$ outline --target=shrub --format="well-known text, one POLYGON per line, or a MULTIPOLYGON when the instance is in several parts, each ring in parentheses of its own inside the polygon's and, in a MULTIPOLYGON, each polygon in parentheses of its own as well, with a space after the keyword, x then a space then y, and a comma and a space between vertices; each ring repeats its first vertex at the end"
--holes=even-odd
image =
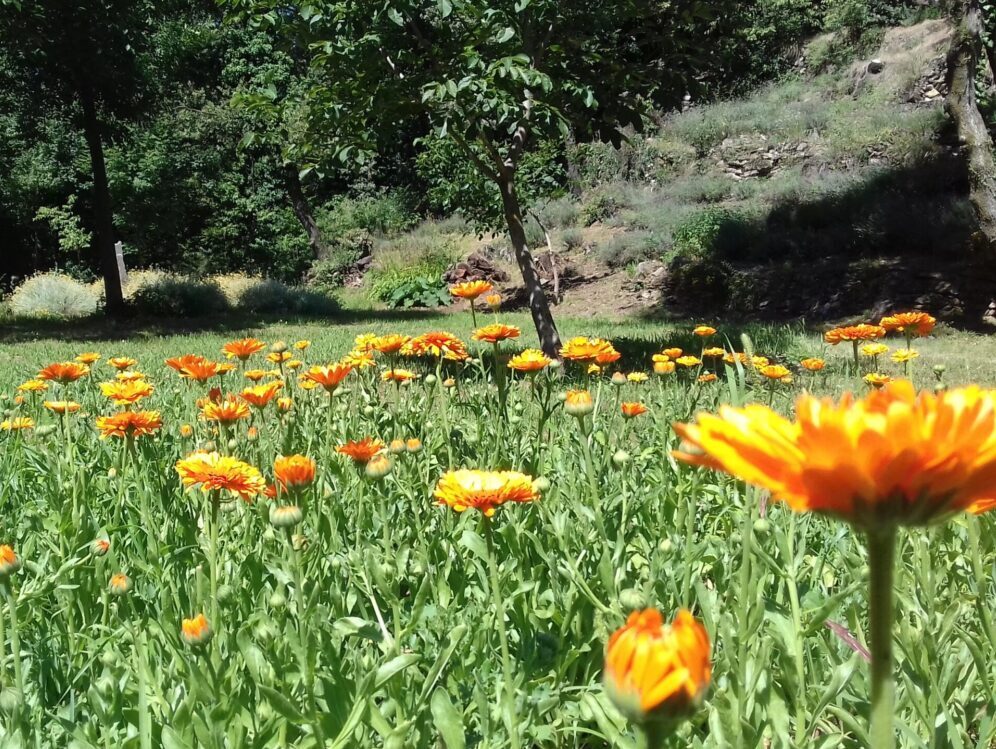
POLYGON ((355 229, 335 238, 330 242, 325 256, 313 264, 307 275, 308 285, 321 289, 333 289, 341 287, 345 280, 347 272, 362 258, 371 254, 373 242, 369 232, 363 229, 355 229))
POLYGON ((16 316, 69 318, 86 316, 94 313, 98 307, 99 296, 93 289, 66 275, 59 273, 44 273, 28 278, 14 290, 9 300, 10 311, 16 316))
POLYGON ((395 236, 417 225, 418 217, 411 209, 405 195, 399 192, 383 192, 371 195, 341 197, 323 211, 319 212, 317 220, 324 237, 333 242, 356 230, 363 230, 372 234, 395 236))
POLYGON ((561 234, 561 240, 565 248, 569 251, 580 249, 583 245, 585 236, 583 230, 577 227, 570 227, 563 230, 561 234))
POLYGON ((433 307, 448 303, 450 299, 443 275, 447 269, 459 255, 456 243, 450 239, 422 244, 410 237, 395 243, 379 252, 376 258, 376 266, 371 272, 370 297, 393 307, 433 307))
POLYGON ((627 231, 614 236, 598 247, 598 258, 611 268, 620 268, 645 259, 657 253, 658 243, 650 233, 639 231, 627 231))
POLYGON ((374 284, 373 293, 377 299, 392 308, 433 307, 449 304, 450 298, 446 283, 441 275, 426 275, 408 274, 401 271, 396 271, 382 277, 374 284))
POLYGON ((547 202, 538 208, 537 212, 545 225, 549 228, 559 228, 571 226, 576 223, 580 215, 580 206, 571 197, 562 197, 547 202))
POLYGON ((619 210, 620 206, 613 194, 607 191, 601 190, 590 194, 583 204, 581 210, 581 220, 583 225, 590 226, 597 222, 603 221, 614 215, 619 210))
POLYGON ((340 308, 337 300, 328 294, 295 286, 290 286, 273 279, 258 279, 256 282, 246 287, 239 296, 237 305, 239 309, 255 313, 272 314, 294 314, 318 316, 329 316, 338 312, 340 308))
POLYGON ((702 255, 717 254, 731 256, 738 254, 750 241, 749 234, 751 230, 750 221, 742 212, 727 208, 717 207, 709 207, 692 214, 675 227, 673 234, 673 248, 678 253, 693 255, 702 255))
POLYGON ((679 257, 669 264, 665 293, 670 302, 689 311, 707 311, 714 314, 726 307, 730 299, 733 271, 726 263, 708 257, 679 257))
POLYGON ((213 280, 202 280, 166 274, 162 274, 141 284, 131 295, 131 303, 136 310, 144 315, 179 317, 192 317, 225 312, 230 309, 230 305, 220 285, 213 280))

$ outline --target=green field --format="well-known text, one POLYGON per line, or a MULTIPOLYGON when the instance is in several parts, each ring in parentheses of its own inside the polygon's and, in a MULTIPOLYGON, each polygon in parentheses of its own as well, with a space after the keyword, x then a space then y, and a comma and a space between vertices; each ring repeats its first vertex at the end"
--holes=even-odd
MULTIPOLYGON (((700 747, 868 747, 869 668, 860 651, 868 644, 867 555, 863 537, 835 519, 797 513, 737 480, 675 461, 673 423, 724 403, 767 402, 786 412, 803 387, 825 392, 869 389, 848 367, 850 351, 828 348, 817 333, 786 326, 721 327, 717 343, 742 350, 744 331, 755 351, 796 370, 799 358, 825 355, 829 367, 821 374, 794 371, 792 383, 770 384, 752 370, 721 369, 716 383, 698 384, 695 370, 618 386, 569 364, 536 380, 494 378, 487 347, 469 341, 470 315, 359 314, 348 322, 265 323, 245 329, 223 320, 209 329, 170 334, 150 325, 7 329, 0 354, 0 386, 9 414, 35 418, 34 430, 0 432, 0 543, 13 545, 24 567, 0 582, 0 744, 4 747, 505 747, 636 748, 642 736, 614 707, 602 683, 604 644, 634 608, 655 607, 668 619, 685 607, 704 623, 712 643, 712 689, 666 745, 700 747), (302 368, 340 360, 361 332, 418 334, 438 328, 460 335, 480 359, 442 367, 456 386, 444 390, 429 377, 397 389, 370 370, 352 372, 336 395, 304 390, 286 369, 282 392, 295 400, 287 415, 269 405, 214 433, 195 403, 216 382, 227 394, 249 385, 238 370, 202 385, 179 378, 162 360, 193 352, 219 360, 224 342, 252 334, 266 342, 310 340, 302 368), (214 448, 256 466, 269 483, 277 455, 304 454, 317 463, 316 482, 274 500, 233 501, 182 486, 174 465, 196 448, 214 448), (489 520, 474 510, 458 513, 433 500, 433 488, 448 468, 510 469, 541 478, 539 501, 506 504, 489 520), (106 358, 131 355, 156 389, 139 407, 159 410, 163 428, 133 441, 98 437, 94 418, 116 412, 95 384, 114 377, 106 358), (45 365, 86 351, 102 353, 92 376, 51 390, 42 397, 77 400, 82 410, 61 420, 33 398, 14 406, 15 387, 45 365), (421 451, 393 453, 390 475, 373 479, 334 448, 362 437, 421 440, 421 451), (558 395, 566 387, 589 387, 596 412, 582 420, 564 413, 558 395), (204 612, 214 637, 202 645, 185 643, 180 622, 204 612), (292 502, 302 508, 302 522, 287 531, 271 522, 270 508, 292 502), (618 402, 642 401, 649 413, 625 421, 618 402), (126 592, 108 587, 116 572, 129 576, 126 592), (503 418, 498 382, 507 384, 507 419, 503 418), (96 538, 111 543, 106 557, 93 552, 96 538)), ((990 747, 996 742, 996 631, 992 623, 996 530, 991 517, 960 516, 941 526, 899 535, 894 633, 900 747, 990 747)), ((941 364, 945 383, 993 382, 993 339, 940 329, 916 344, 913 379, 929 389, 941 364)), ((650 356, 668 345, 701 351, 688 323, 562 321, 563 335, 605 335, 623 354, 620 371, 651 371, 650 356)), ((501 315, 524 332, 515 349, 535 344, 526 315, 501 315)), ((432 361, 406 360, 396 365, 434 376, 432 361)), ((899 377, 901 368, 886 358, 878 368, 899 377)), ((267 368, 262 351, 246 365, 267 368)))

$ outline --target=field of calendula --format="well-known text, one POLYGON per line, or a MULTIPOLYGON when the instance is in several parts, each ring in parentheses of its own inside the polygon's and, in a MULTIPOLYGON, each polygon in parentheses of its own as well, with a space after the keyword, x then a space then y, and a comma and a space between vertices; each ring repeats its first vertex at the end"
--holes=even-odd
POLYGON ((996 528, 985 512, 996 499, 996 394, 964 385, 992 385, 994 342, 909 317, 821 334, 787 327, 563 321, 563 363, 537 353, 528 316, 477 311, 476 327, 468 314, 342 324, 280 324, 173 335, 63 329, 10 335, 0 352, 0 747, 482 747, 996 747, 996 528), (809 390, 834 401, 795 400, 809 390))

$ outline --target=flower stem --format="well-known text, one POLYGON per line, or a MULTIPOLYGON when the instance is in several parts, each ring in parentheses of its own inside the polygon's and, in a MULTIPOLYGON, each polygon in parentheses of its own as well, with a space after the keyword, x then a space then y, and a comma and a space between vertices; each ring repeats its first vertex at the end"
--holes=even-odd
POLYGON ((512 749, 519 749, 521 745, 518 730, 518 718, 516 714, 511 665, 507 634, 505 623, 505 606, 500 590, 496 554, 494 546, 492 525, 490 519, 484 518, 485 537, 487 546, 491 589, 498 627, 501 650, 503 673, 503 687, 501 699, 505 706, 505 715, 507 720, 512 749))
POLYGON ((644 749, 660 749, 664 746, 665 738, 669 731, 660 723, 652 722, 645 724, 642 728, 641 733, 643 740, 641 744, 644 749))
POLYGON ((870 745, 876 749, 892 749, 896 743, 893 725, 895 696, 892 668, 893 581, 896 532, 893 527, 882 530, 870 531, 868 535, 870 578, 870 646, 872 658, 871 665, 871 710, 870 745))
POLYGON ((24 682, 22 668, 22 662, 19 632, 19 628, 15 598, 9 582, 0 585, 3 589, 8 602, 10 618, 10 624, 11 650, 14 662, 15 686, 22 696, 22 700, 24 695, 24 682))
POLYGON ((216 631, 220 624, 218 602, 218 585, 217 562, 219 514, 219 499, 209 494, 208 498, 209 506, 209 545, 208 558, 210 582, 210 592, 211 600, 210 605, 211 613, 210 624, 216 631))

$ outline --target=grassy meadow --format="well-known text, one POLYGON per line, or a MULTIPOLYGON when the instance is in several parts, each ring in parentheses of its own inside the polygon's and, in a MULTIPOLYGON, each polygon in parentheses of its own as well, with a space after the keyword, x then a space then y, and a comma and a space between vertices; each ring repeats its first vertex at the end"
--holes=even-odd
MULTIPOLYGON (((869 390, 861 376, 874 369, 898 378, 905 370, 884 354, 853 372, 849 344, 833 347, 800 326, 724 326, 706 343, 684 322, 562 320, 561 334, 605 337, 623 355, 614 370, 647 373, 619 385, 572 362, 529 378, 493 366, 491 345, 471 341, 471 315, 368 313, 339 323, 221 322, 207 330, 171 333, 162 327, 11 327, 0 339, 0 384, 6 420, 31 417, 34 428, 0 430, 0 543, 12 546, 21 567, 0 578, 0 747, 219 747, 637 748, 646 738, 617 710, 602 683, 605 643, 634 610, 657 607, 668 621, 684 607, 705 625, 711 643, 712 679, 702 703, 664 739, 667 747, 869 747, 868 557, 863 536, 838 520, 796 512, 743 482, 675 460, 673 423, 726 404, 767 403, 787 414, 802 389, 835 395, 869 390), (468 343, 469 362, 376 356, 374 367, 355 367, 333 391, 303 388, 298 375, 345 357, 359 334, 417 334, 446 329, 468 343), (274 498, 247 489, 248 501, 182 484, 177 463, 200 448, 246 463, 273 487, 278 456, 304 455, 316 465, 315 478, 281 487, 274 498), (458 468, 517 471, 534 478, 538 500, 502 504, 492 517, 439 504, 433 492, 444 472, 458 468), (101 438, 95 419, 120 412, 98 385, 116 379, 110 357, 131 357, 155 390, 130 408, 158 411, 162 424, 145 436, 101 438), (285 344, 300 368, 266 362, 266 347, 228 373, 197 382, 164 365, 165 359, 192 353, 223 362, 222 345, 247 336, 285 344), (655 375, 651 356, 671 346, 698 357, 707 344, 763 356, 791 370, 790 381, 766 380, 754 367, 708 364, 655 375), (252 384, 243 374, 256 367, 279 397, 228 423, 210 422, 212 386, 236 395, 252 384), (102 354, 87 376, 36 394, 15 389, 47 365, 90 351, 102 354), (382 441, 385 460, 361 463, 336 449, 367 437, 382 441), (594 412, 579 418, 564 411, 562 392, 587 388, 594 412), (382 373, 403 368, 418 376, 404 385, 382 380, 382 373), (42 400, 79 402, 76 413, 52 414, 42 400), (823 357, 827 368, 811 373, 797 366, 804 357, 823 357), (621 402, 641 402, 647 413, 624 419, 621 402)), ((900 533, 896 550, 894 648, 898 747, 996 747, 996 629, 993 625, 996 536, 992 517, 960 515, 939 526, 900 533)), ((940 328, 915 344, 910 376, 919 387, 995 384, 993 339, 940 328)), ((522 328, 521 338, 500 343, 502 357, 536 343, 528 315, 501 313, 497 321, 522 328)), ((891 350, 904 348, 902 336, 885 339, 891 350)), ((478 312, 478 324, 496 322, 491 313, 478 312)))

